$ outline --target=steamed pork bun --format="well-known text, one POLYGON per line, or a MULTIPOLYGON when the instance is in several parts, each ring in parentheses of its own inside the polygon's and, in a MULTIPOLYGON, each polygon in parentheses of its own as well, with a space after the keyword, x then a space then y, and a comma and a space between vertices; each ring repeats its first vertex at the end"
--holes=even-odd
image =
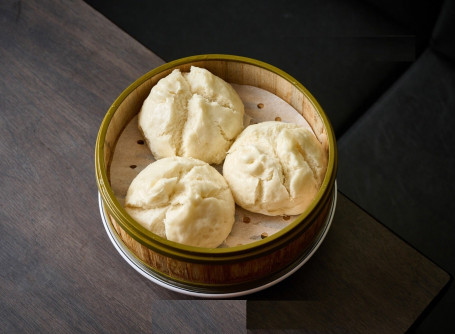
POLYGON ((223 161, 229 148, 237 136, 243 129, 244 106, 239 96, 230 84, 205 69, 192 66, 190 72, 184 73, 177 69, 161 80, 152 88, 139 113, 139 128, 143 134, 149 147, 156 159, 174 156, 192 157, 210 163, 218 164, 223 161))
POLYGON ((223 165, 223 174, 229 185, 237 204, 250 211, 267 215, 294 215, 302 213, 313 200, 321 185, 326 171, 327 161, 327 154, 317 139, 311 131, 298 125, 279 122, 265 122, 248 126, 238 137, 230 149, 223 165))
POLYGON ((224 178, 218 171, 208 164, 199 160, 183 157, 162 158, 151 164, 141 171, 132 182, 127 192, 125 209, 133 218, 147 229, 156 234, 169 240, 187 245, 211 248, 219 246, 226 238, 230 232, 234 223, 235 205, 231 192, 224 178))

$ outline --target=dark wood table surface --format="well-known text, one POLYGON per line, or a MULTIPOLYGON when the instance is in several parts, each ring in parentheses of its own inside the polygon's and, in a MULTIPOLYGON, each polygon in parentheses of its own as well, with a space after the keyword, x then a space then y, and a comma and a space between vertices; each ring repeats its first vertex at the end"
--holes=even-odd
POLYGON ((450 280, 449 275, 378 222, 340 193, 332 227, 317 253, 295 274, 271 288, 242 298, 223 300, 204 300, 172 292, 156 285, 139 274, 124 261, 112 245, 104 229, 99 213, 94 167, 94 145, 100 124, 110 104, 136 78, 164 62, 80 0, 13 1, 3 0, 0 4, 0 110, 1 114, 0 139, 1 202, 0 221, 0 333, 142 332, 167 333, 229 333, 260 332, 266 329, 305 332, 340 332, 397 333, 406 331, 443 290, 450 280))

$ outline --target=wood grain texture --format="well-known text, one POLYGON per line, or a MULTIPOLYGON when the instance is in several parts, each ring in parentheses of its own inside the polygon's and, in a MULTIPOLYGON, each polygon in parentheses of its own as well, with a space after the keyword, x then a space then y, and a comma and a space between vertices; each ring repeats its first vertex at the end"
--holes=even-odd
POLYGON ((339 193, 337 209, 331 229, 317 253, 295 274, 280 284, 266 291, 254 295, 247 302, 247 324, 249 329, 298 329, 303 333, 404 333, 425 308, 449 281, 449 275, 368 215, 343 195, 339 193))
POLYGON ((195 301, 185 300, 163 300, 159 301, 154 301, 152 305, 155 317, 152 327, 154 333, 181 333, 190 334, 213 333, 222 334, 245 333, 246 321, 245 315, 246 309, 245 301, 241 300, 199 300, 195 301), (220 308, 229 310, 229 318, 220 312, 220 308))
MULTIPOLYGON (((165 333, 160 303, 175 299, 188 300, 188 304, 178 308, 186 315, 179 328, 198 328, 203 321, 203 313, 193 325, 192 298, 160 288, 135 272, 116 252, 105 232, 99 216, 93 158, 96 135, 106 110, 123 89, 139 76, 164 62, 81 1, 38 0, 20 1, 5 0, 0 2, 0 171, 0 268, 0 331, 6 333, 96 333, 151 332, 153 328, 165 333)), ((266 300, 316 300, 324 304, 325 316, 316 317, 312 323, 318 329, 317 319, 323 320, 325 328, 368 328, 382 321, 392 333, 407 327, 447 282, 448 275, 393 235, 347 199, 341 199, 333 227, 319 252, 301 271, 275 287, 251 298, 266 300), (329 307, 334 300, 337 309, 346 309, 345 317, 333 316, 329 307), (383 258, 392 251, 395 256, 383 258)), ((210 302, 211 329, 230 319, 232 332, 245 332, 245 321, 240 316, 245 301, 239 299, 234 306, 216 301, 210 302)))
POLYGON ((155 293, 148 281, 139 277, 132 287, 128 265, 119 260, 101 225, 98 211, 93 157, 96 135, 105 112, 118 94, 138 76, 160 64, 162 60, 133 40, 81 1, 1 1, 0 8, 1 35, 0 42, 1 177, 0 256, 0 314, 1 332, 31 333, 36 332, 147 332, 151 324, 151 308, 141 308, 141 313, 136 313, 138 304, 146 305, 153 297, 167 298, 171 295, 164 290, 155 293), (119 291, 123 292, 127 298, 120 297, 119 291), (143 294, 148 288, 151 293, 143 294))
MULTIPOLYGON (((220 264, 212 264, 207 261, 200 263, 195 263, 189 260, 181 260, 166 256, 152 250, 133 239, 115 220, 110 214, 109 216, 110 222, 120 238, 123 242, 134 255, 144 263, 153 269, 167 276, 190 285, 206 284, 210 284, 214 287, 222 287, 227 285, 250 283, 270 278, 271 275, 278 273, 294 263, 312 246, 325 223, 330 212, 330 206, 325 206, 322 210, 321 214, 308 224, 306 224, 307 228, 303 232, 299 234, 288 244, 269 253, 262 254, 250 259, 220 264)), ((332 200, 328 204, 332 204, 332 200)))

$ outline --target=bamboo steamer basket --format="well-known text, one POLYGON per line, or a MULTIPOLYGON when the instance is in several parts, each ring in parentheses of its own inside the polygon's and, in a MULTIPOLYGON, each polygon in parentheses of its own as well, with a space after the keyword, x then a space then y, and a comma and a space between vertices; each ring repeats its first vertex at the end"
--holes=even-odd
POLYGON ((316 100, 303 85, 286 73, 275 67, 257 60, 237 56, 216 54, 187 57, 167 63, 154 69, 131 84, 116 100, 108 111, 101 125, 96 142, 95 157, 96 176, 101 202, 112 229, 128 251, 159 279, 172 285, 187 290, 212 294, 245 291, 266 284, 287 272, 294 265, 302 260, 302 256, 321 234, 336 201, 336 185, 337 153, 335 137, 329 120, 316 100), (139 112, 143 102, 157 82, 177 68, 188 72, 191 66, 203 67, 231 84, 248 85, 262 89, 277 96, 289 104, 304 118, 326 150, 328 158, 327 171, 321 187, 312 203, 305 212, 293 219, 286 227, 267 237, 244 245, 211 249, 187 246, 164 239, 147 230, 129 216, 114 193, 111 184, 110 167, 118 140, 126 126, 139 112))

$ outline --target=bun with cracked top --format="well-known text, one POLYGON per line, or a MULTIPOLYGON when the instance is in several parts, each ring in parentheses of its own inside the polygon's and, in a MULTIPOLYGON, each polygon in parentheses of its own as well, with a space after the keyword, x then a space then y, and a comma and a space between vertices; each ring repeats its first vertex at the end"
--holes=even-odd
POLYGON ((302 213, 309 206, 319 189, 324 178, 327 166, 327 154, 320 143, 311 131, 295 124, 276 122, 265 122, 248 126, 238 137, 228 152, 223 167, 223 174, 233 194, 236 203, 245 209, 250 211, 267 215, 294 215, 302 213))
POLYGON ((226 82, 205 69, 192 66, 189 73, 184 73, 177 69, 173 70, 170 74, 162 79, 152 88, 150 93, 144 102, 138 118, 139 128, 143 134, 149 147, 156 159, 174 156, 192 157, 206 162, 210 164, 218 164, 223 161, 229 148, 237 136, 243 129, 244 105, 236 91, 226 82))
POLYGON ((126 211, 138 222, 147 229, 156 234, 169 240, 192 246, 213 248, 219 246, 226 238, 230 232, 234 223, 235 205, 231 192, 224 178, 215 168, 204 162, 196 159, 183 157, 172 157, 161 159, 149 165, 137 175, 130 185, 126 195, 125 206, 126 211))

